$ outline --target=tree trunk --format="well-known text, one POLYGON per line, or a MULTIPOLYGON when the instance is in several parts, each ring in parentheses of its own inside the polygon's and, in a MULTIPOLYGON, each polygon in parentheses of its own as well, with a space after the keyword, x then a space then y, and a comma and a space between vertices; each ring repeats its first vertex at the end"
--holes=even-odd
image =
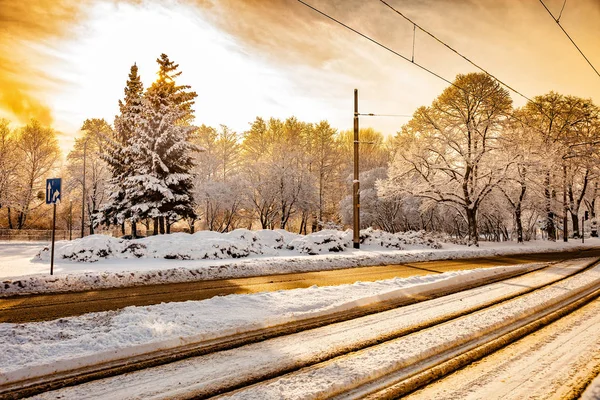
POLYGON ((284 229, 286 228, 287 220, 286 215, 283 207, 282 212, 282 213, 280 221, 280 229, 284 229))
POLYGON ((522 219, 521 221, 522 213, 522 205, 525 195, 527 187, 524 180, 521 183, 521 190, 518 201, 515 208, 515 215, 517 231, 517 239, 518 243, 523 243, 523 236, 522 219))
POLYGON ((153 235, 158 235, 159 228, 158 225, 158 217, 155 217, 153 220, 153 235))
POLYGON ((476 217, 477 209, 465 208, 467 218, 469 237, 468 244, 469 246, 473 245, 478 247, 478 237, 477 222, 476 217))
POLYGON ((319 177, 319 212, 318 217, 320 222, 324 221, 323 220, 323 174, 321 173, 319 177))
POLYGON ((7 216, 9 229, 13 229, 13 226, 11 214, 11 207, 7 207, 7 216))
POLYGON ((124 220, 121 224, 121 233, 123 237, 125 234, 125 223, 124 220))
POLYGON ((165 234, 165 220, 163 216, 162 216, 158 218, 159 220, 159 224, 160 234, 165 234))
POLYGON ((131 235, 133 239, 137 238, 138 234, 137 233, 137 223, 134 221, 132 221, 131 224, 131 235))
POLYGON ((93 216, 91 215, 89 215, 89 229, 90 235, 94 235, 94 227, 93 216))
POLYGON ((515 218, 517 234, 517 242, 519 243, 523 243, 523 230, 521 216, 522 211, 521 209, 521 205, 522 204, 518 203, 516 208, 515 209, 515 218))
POLYGON ((579 220, 578 213, 570 212, 572 220, 573 230, 573 238, 580 238, 579 229, 579 220))

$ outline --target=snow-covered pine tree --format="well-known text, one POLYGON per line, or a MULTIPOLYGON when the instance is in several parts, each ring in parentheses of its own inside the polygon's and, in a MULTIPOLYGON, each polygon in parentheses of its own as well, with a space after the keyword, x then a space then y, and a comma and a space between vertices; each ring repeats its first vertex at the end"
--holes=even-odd
POLYGON ((142 112, 131 141, 131 149, 135 173, 125 178, 126 198, 131 205, 132 219, 154 218, 155 226, 159 223, 161 233, 165 233, 165 222, 168 234, 171 224, 180 219, 194 216, 192 191, 193 185, 191 170, 194 165, 192 154, 200 149, 189 140, 196 128, 190 124, 193 117, 192 106, 197 93, 189 90, 190 86, 176 85, 175 80, 181 73, 177 71, 178 65, 169 60, 168 55, 162 54, 157 60, 159 66, 158 79, 149 87, 144 96, 142 112))
POLYGON ((132 235, 136 235, 136 224, 138 220, 131 211, 131 204, 127 198, 125 185, 127 177, 135 174, 131 145, 133 136, 135 135, 139 117, 142 111, 143 87, 138 71, 138 67, 135 63, 131 68, 124 92, 125 96, 123 100, 119 100, 119 106, 120 114, 115 117, 113 137, 106 138, 106 145, 102 150, 102 157, 108 164, 112 175, 111 184, 111 194, 108 202, 101 210, 102 222, 108 225, 113 224, 120 224, 124 234, 124 222, 128 219, 132 227, 132 235))

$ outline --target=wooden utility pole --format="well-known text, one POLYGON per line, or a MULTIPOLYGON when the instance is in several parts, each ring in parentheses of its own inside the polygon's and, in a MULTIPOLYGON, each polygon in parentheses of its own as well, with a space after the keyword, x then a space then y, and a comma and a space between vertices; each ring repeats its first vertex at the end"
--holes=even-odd
POLYGON ((354 166, 353 189, 353 246, 356 250, 360 248, 360 208, 359 185, 359 128, 358 97, 358 91, 356 88, 354 91, 354 166))
POLYGON ((566 182, 567 176, 567 167, 565 162, 563 159, 563 241, 568 243, 568 219, 567 215, 568 211, 567 202, 567 194, 566 196, 567 186, 566 182))
POLYGON ((73 225, 72 206, 72 200, 70 200, 69 203, 69 240, 72 240, 72 232, 73 225))
POLYGON ((82 199, 81 222, 81 238, 85 237, 84 236, 85 218, 85 208, 86 186, 86 162, 87 142, 88 138, 86 138, 84 142, 83 161, 83 168, 82 191, 82 199))

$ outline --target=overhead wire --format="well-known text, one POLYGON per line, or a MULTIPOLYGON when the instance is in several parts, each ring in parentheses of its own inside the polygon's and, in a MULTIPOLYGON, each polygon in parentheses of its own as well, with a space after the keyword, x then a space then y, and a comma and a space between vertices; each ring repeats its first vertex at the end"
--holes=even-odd
POLYGON ((562 14, 566 5, 566 1, 568 0, 564 0, 563 3, 561 10, 557 19, 555 20, 558 22, 559 22, 561 17, 562 17, 562 14))
POLYGON ((449 84, 463 90, 461 87, 452 82, 447 79, 416 62, 412 61, 407 57, 401 54, 386 46, 372 38, 362 33, 346 24, 327 14, 307 3, 302 0, 297 0, 297 1, 325 17, 333 21, 351 31, 370 41, 378 46, 411 63, 449 84))
MULTIPOLYGON (((560 22, 560 15, 558 19, 554 17, 554 16, 543 1, 544 0, 539 0, 543 7, 557 24, 561 29, 563 32, 579 52, 583 57, 598 76, 599 77, 600 77, 600 73, 598 71, 575 42, 563 27, 560 22)), ((566 0, 563 6, 563 10, 566 3, 566 0)), ((561 11, 561 16, 562 14, 562 9, 561 11)))
POLYGON ((383 4, 399 15, 426 34, 456 54, 475 67, 507 88, 530 102, 534 102, 531 99, 512 87, 496 77, 480 66, 468 58, 446 43, 440 39, 432 33, 421 26, 392 6, 384 0, 378 0, 383 4))
MULTIPOLYGON (((316 8, 302 0, 296 0, 300 3, 332 21, 355 33, 382 48, 403 59, 455 87, 467 94, 469 94, 468 90, 434 72, 422 65, 414 61, 386 46, 374 39, 353 28, 337 19, 316 8)), ((460 56, 498 82, 524 98, 539 108, 541 113, 548 117, 548 116, 540 105, 501 81, 491 74, 480 67, 439 39, 410 20, 402 14, 401 15, 412 23, 413 25, 434 38, 460 56)), ((529 124, 514 116, 513 117, 522 123, 530 126, 529 124)), ((399 12, 384 2, 389 7, 399 13, 399 12)))

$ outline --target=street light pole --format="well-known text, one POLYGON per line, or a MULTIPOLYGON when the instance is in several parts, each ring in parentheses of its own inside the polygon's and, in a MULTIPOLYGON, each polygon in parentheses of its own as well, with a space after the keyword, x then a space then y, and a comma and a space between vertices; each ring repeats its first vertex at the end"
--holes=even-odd
POLYGON ((353 246, 356 250, 360 248, 360 209, 359 186, 359 129, 358 96, 358 91, 356 88, 354 91, 354 166, 353 189, 353 246))

